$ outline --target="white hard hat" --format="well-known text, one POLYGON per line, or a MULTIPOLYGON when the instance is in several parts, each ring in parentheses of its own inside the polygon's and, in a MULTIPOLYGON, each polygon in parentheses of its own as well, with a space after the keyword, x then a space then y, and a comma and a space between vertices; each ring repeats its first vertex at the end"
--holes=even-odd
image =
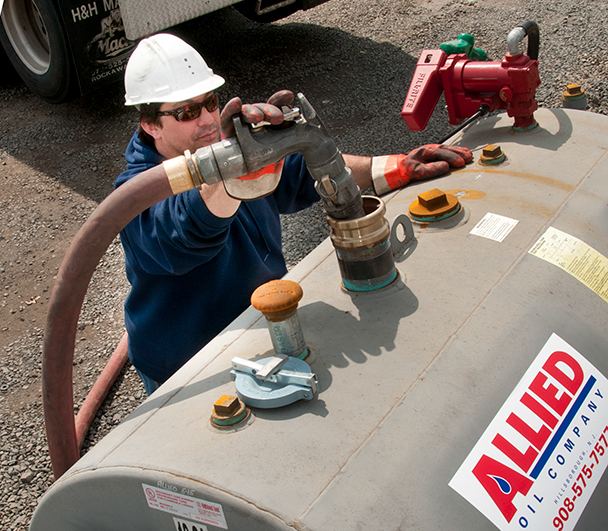
POLYGON ((132 105, 157 102, 175 102, 184 101, 213 90, 224 84, 224 79, 214 73, 201 56, 193 47, 174 35, 161 33, 141 40, 130 57, 125 72, 125 105, 132 105))

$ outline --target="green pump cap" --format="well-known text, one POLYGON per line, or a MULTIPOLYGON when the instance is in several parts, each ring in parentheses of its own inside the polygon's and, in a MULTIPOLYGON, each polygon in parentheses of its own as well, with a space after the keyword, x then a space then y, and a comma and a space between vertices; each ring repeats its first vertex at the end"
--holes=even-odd
POLYGON ((444 42, 440 44, 440 49, 448 54, 466 54, 469 58, 479 60, 487 60, 487 53, 482 49, 473 47, 474 42, 475 40, 473 35, 468 33, 460 33, 455 40, 444 42))

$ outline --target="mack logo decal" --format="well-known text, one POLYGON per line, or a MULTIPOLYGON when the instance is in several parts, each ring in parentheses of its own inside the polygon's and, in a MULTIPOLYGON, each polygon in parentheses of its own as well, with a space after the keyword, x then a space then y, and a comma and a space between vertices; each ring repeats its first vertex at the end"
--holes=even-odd
POLYGON ((105 17, 101 21, 101 32, 95 36, 89 44, 88 48, 90 57, 97 63, 103 63, 111 60, 129 51, 135 46, 135 41, 129 41, 125 35, 124 26, 119 9, 114 9, 105 17))
MULTIPOLYGON (((587 487, 584 495, 582 484, 577 487, 579 502, 576 493, 571 493, 563 486, 570 487, 588 453, 588 449, 602 436, 608 419, 608 408, 603 401, 603 390, 608 383, 603 375, 575 350, 554 334, 549 340, 451 481, 451 486, 480 509, 501 529, 528 528, 546 529, 547 524, 560 522, 560 530, 574 523, 582 511, 592 491, 587 487), (564 498, 564 505, 556 517, 548 502, 549 497, 558 505, 564 498)), ((605 453, 601 443, 597 450, 595 466, 602 465, 604 470, 607 464, 599 462, 599 457, 605 453)))

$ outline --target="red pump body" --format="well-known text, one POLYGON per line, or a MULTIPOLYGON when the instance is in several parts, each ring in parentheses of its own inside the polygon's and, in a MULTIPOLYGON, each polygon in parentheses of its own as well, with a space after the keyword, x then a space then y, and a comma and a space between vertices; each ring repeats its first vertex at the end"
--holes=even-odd
POLYGON ((473 61, 465 54, 447 54, 441 50, 423 50, 417 65, 401 113, 402 118, 411 130, 419 131, 425 128, 442 93, 444 91, 450 124, 456 125, 477 112, 483 104, 491 111, 505 108, 508 115, 514 118, 516 128, 527 128, 535 124, 533 113, 538 107, 535 97, 536 90, 540 83, 538 68, 538 61, 523 54, 512 55, 508 54, 500 61, 473 61))

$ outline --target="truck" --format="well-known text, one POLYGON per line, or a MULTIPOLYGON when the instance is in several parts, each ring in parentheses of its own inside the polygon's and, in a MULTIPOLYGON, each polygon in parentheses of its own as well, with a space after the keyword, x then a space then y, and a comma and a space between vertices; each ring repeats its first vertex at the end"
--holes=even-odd
POLYGON ((33 93, 52 103, 61 103, 79 95, 93 92, 121 78, 131 53, 140 38, 232 5, 249 19, 260 22, 271 22, 287 16, 299 10, 312 8, 328 0, 164 0, 151 3, 141 0, 6 0, 0 4, 0 45, 19 76, 33 93))

